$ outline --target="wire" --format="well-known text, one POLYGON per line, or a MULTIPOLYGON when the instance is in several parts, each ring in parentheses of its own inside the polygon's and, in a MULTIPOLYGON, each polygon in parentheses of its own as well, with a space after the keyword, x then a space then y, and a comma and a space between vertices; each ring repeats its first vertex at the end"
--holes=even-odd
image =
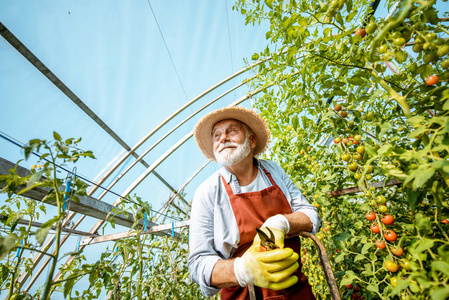
POLYGON ((188 99, 188 98, 182 82, 177 69, 173 60, 172 56, 166 43, 165 39, 158 22, 153 10, 153 9, 149 0, 147 0, 148 4, 150 8, 154 18, 159 31, 165 46, 176 74, 179 81, 185 97, 186 99, 187 101, 188 99))
MULTIPOLYGON (((133 203, 134 204, 138 205, 139 207, 143 207, 142 205, 128 198, 124 197, 117 193, 100 185, 97 184, 91 180, 90 180, 86 177, 78 173, 77 176, 78 177, 84 181, 90 183, 90 184, 102 189, 107 192, 119 197, 120 198, 133 203)), ((1 131, 0 132, 0 137, 23 149, 25 144, 12 137, 1 131)), ((183 219, 179 218, 178 218, 164 214, 150 208, 149 210, 153 212, 161 215, 168 218, 173 219, 180 221, 183 219)), ((71 173, 72 171, 67 169, 64 167, 55 163, 54 164, 55 166, 67 172, 67 173, 71 173)), ((41 156, 40 154, 33 151, 32 154, 40 158, 41 156)), ((46 161, 53 164, 53 162, 52 162, 46 158, 42 158, 46 161)))

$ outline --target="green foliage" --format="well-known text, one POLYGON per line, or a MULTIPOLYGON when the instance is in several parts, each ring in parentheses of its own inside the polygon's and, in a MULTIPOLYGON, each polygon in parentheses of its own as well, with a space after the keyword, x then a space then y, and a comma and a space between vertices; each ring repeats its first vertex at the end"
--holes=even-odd
MULTIPOLYGON (((66 195, 76 201, 78 197, 86 195, 86 184, 76 177, 72 183, 72 190, 66 193, 60 169, 56 164, 64 164, 74 163, 83 157, 94 158, 92 152, 82 150, 77 146, 81 140, 68 139, 64 140, 54 131, 54 141, 50 142, 33 138, 24 148, 25 159, 29 158, 33 151, 41 153, 38 164, 31 167, 31 173, 24 177, 17 175, 17 164, 10 174, 0 176, 0 182, 4 187, 1 192, 7 193, 9 197, 0 209, 0 256, 1 262, 0 289, 8 291, 8 299, 49 299, 54 292, 61 292, 66 299, 99 299, 108 294, 112 295, 111 299, 159 299, 163 296, 172 299, 202 299, 203 297, 198 286, 191 281, 187 265, 188 248, 187 250, 188 229, 182 231, 175 237, 144 234, 141 224, 145 213, 151 217, 151 205, 136 196, 124 198, 97 232, 103 232, 108 224, 114 227, 114 215, 125 213, 133 216, 134 223, 130 230, 131 237, 118 240, 104 251, 96 261, 88 263, 82 249, 72 252, 60 253, 60 242, 61 230, 66 214, 63 209, 63 200, 66 195), (44 285, 33 294, 23 291, 17 279, 26 272, 32 277, 33 260, 28 256, 32 251, 40 253, 51 258, 48 274, 44 285), (34 229, 32 222, 47 214, 45 203, 51 203, 57 206, 57 214, 49 217, 38 229, 34 229), (23 193, 35 188, 45 189, 47 193, 41 202, 23 197, 23 193), (57 261, 71 256, 67 264, 60 266, 60 279, 54 279, 57 261), (50 245, 46 250, 39 247, 45 242, 50 245), (56 232, 49 237, 50 230, 56 232)), ((177 212, 168 209, 164 214, 177 217, 177 212)))
MULTIPOLYGON (((449 277, 446 271, 447 262, 449 206, 447 200, 449 193, 449 169, 448 165, 449 143, 449 97, 447 60, 448 26, 437 18, 449 12, 437 12, 434 1, 402 1, 397 12, 389 19, 370 18, 365 21, 370 25, 365 36, 359 24, 369 13, 369 1, 356 0, 324 2, 296 1, 256 1, 254 5, 242 0, 234 7, 246 16, 247 23, 270 22, 270 30, 266 33, 268 45, 264 50, 252 56, 254 60, 268 59, 259 65, 257 80, 253 82, 254 90, 264 87, 264 93, 256 101, 256 105, 271 129, 270 157, 278 161, 303 191, 306 197, 318 207, 324 224, 317 236, 323 240, 328 250, 343 298, 388 299, 399 297, 403 299, 445 299, 449 277), (373 233, 370 229, 371 222, 363 216, 373 210, 377 215, 373 223, 380 224, 380 233, 373 233), (341 190, 359 186, 361 193, 351 193, 338 197, 330 197, 329 192, 341 190), (398 179, 402 184, 390 187, 376 188, 371 185, 377 182, 387 182, 392 179, 398 179), (385 267, 387 260, 399 265, 406 264, 396 272, 389 272, 385 267), (383 234, 392 229, 398 236, 396 241, 387 241, 383 234), (390 225, 383 224, 380 219, 387 214, 394 216, 395 222, 390 225), (433 85, 425 84, 428 75, 438 75, 439 81, 433 85), (402 247, 405 253, 398 257, 392 253, 392 249, 402 247), (386 198, 386 206, 375 201, 379 195, 386 198), (383 250, 376 246, 377 241, 385 242, 386 246, 383 250), (397 282, 394 287, 390 281, 393 277, 397 282), (340 103, 341 109, 333 108, 340 103), (342 141, 331 141, 337 137, 342 141)), ((308 240, 303 242, 307 253, 302 257, 305 270, 319 299, 331 299, 319 264, 316 249, 308 240)), ((390 8, 394 1, 386 1, 390 8)))

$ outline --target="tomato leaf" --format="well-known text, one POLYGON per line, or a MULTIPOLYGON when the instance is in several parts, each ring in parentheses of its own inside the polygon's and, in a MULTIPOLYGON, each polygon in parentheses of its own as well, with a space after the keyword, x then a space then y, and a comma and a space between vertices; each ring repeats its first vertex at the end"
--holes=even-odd
POLYGON ((419 191, 415 191, 409 188, 406 188, 407 201, 408 201, 411 207, 412 212, 414 212, 417 206, 418 202, 418 196, 422 193, 419 191))
POLYGON ((432 261, 431 266, 433 271, 439 271, 444 273, 447 275, 449 275, 449 263, 448 263, 444 261, 432 261))
POLYGON ((362 247, 361 254, 366 254, 373 244, 371 243, 367 243, 362 247))
POLYGON ((431 294, 431 299, 434 300, 443 300, 448 299, 449 295, 449 289, 446 288, 448 287, 444 287, 434 290, 431 294))
POLYGON ((420 188, 423 184, 427 182, 433 175, 435 171, 435 169, 430 167, 425 169, 420 167, 419 169, 418 167, 418 171, 415 176, 415 180, 413 182, 413 188, 416 189, 420 188))
POLYGON ((371 284, 367 286, 367 290, 377 293, 379 292, 379 290, 378 285, 371 284))
POLYGON ((366 258, 365 255, 361 254, 358 254, 354 259, 355 262, 361 260, 365 259, 366 258))
POLYGON ((39 244, 42 244, 45 240, 46 236, 47 236, 50 229, 50 227, 45 227, 43 228, 39 228, 36 232, 36 239, 39 244))
POLYGON ((416 248, 409 249, 412 254, 417 254, 422 252, 433 247, 434 243, 434 240, 429 239, 425 238, 420 242, 419 242, 416 248))
POLYGON ((61 136, 55 131, 54 130, 53 135, 54 139, 58 141, 61 141, 61 136))

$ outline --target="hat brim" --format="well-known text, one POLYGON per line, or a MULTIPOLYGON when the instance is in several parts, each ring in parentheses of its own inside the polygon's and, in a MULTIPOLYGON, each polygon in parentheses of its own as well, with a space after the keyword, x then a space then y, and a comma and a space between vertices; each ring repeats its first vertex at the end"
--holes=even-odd
POLYGON ((256 156, 263 152, 267 147, 269 139, 269 130, 267 124, 261 117, 261 116, 254 111, 243 107, 232 106, 230 107, 225 107, 211 112, 200 119, 194 129, 195 140, 203 154, 210 160, 215 161, 215 158, 213 149, 212 130, 215 124, 221 121, 229 119, 237 120, 245 124, 253 131, 256 136, 256 146, 253 154, 256 156))

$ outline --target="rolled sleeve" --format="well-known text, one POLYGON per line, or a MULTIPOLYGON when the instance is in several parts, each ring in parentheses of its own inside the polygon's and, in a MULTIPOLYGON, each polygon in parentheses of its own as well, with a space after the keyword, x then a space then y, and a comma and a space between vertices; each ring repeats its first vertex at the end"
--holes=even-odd
POLYGON ((321 226, 321 220, 318 214, 316 207, 310 204, 299 189, 293 182, 291 179, 280 166, 272 162, 271 163, 272 167, 274 168, 280 177, 283 184, 283 188, 280 184, 278 184, 282 189, 286 189, 284 193, 290 203, 293 212, 299 211, 303 213, 308 216, 313 225, 312 234, 316 234, 321 226))

